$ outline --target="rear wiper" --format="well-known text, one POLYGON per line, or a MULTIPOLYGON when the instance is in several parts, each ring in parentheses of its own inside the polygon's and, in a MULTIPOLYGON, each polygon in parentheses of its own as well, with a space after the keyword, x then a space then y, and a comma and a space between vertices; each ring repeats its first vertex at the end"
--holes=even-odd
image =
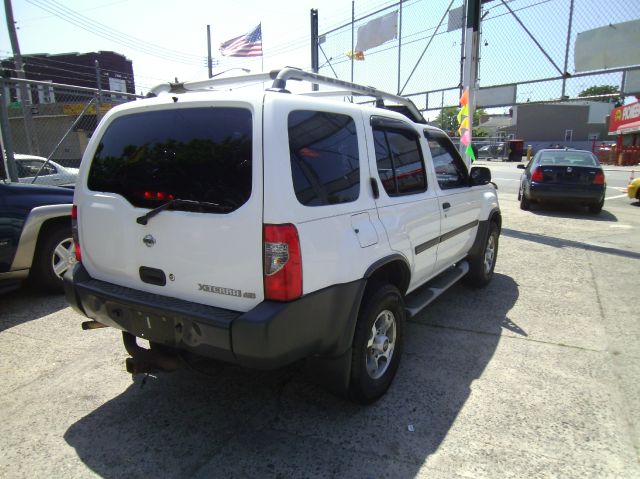
POLYGON ((231 207, 222 205, 216 203, 181 199, 173 199, 151 210, 145 214, 136 219, 137 224, 146 225, 149 219, 157 215, 162 211, 175 205, 195 207, 202 213, 205 209, 214 210, 218 212, 226 212, 231 210, 231 207))

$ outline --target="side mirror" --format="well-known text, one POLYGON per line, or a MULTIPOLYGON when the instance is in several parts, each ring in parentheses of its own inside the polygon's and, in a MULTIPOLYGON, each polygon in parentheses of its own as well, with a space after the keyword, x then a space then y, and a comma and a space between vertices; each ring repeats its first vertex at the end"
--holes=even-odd
POLYGON ((485 185, 491 182, 491 172, 489 168, 485 167, 472 167, 470 173, 470 185, 472 186, 485 185))
POLYGON ((523 164, 518 164, 517 167, 519 169, 525 169, 525 165, 523 164))

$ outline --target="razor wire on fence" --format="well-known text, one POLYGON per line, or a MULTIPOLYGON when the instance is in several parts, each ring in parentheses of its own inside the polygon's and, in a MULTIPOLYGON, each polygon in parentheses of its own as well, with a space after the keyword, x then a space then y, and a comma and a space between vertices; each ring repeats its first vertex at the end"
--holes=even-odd
POLYGON ((30 80, 0 80, 0 90, 2 97, 2 134, 4 149, 4 165, 9 178, 14 174, 20 182, 62 186, 74 184, 83 153, 101 117, 114 106, 134 100, 140 96, 126 93, 30 80))
MULTIPOLYGON (((640 65, 636 63, 623 67, 613 67, 605 63, 589 69, 581 66, 585 58, 575 57, 575 51, 584 56, 582 45, 576 46, 578 35, 602 27, 616 29, 618 24, 640 18, 637 0, 614 0, 604 3, 591 0, 491 0, 482 2, 478 69, 478 107, 504 107, 526 103, 576 101, 592 96, 600 100, 618 100, 620 95, 631 92, 640 82, 640 65), (604 93, 609 97, 597 97, 604 93)), ((409 0, 391 3, 373 12, 361 14, 359 8, 367 3, 356 0, 351 20, 338 27, 320 34, 318 38, 320 70, 322 74, 369 85, 409 97, 432 119, 443 108, 457 106, 462 86, 463 40, 463 12, 466 6, 466 0, 409 0), (397 33, 395 38, 377 46, 361 51, 356 48, 359 31, 374 19, 397 12, 397 33)), ((636 43, 619 47, 637 49, 636 43)))

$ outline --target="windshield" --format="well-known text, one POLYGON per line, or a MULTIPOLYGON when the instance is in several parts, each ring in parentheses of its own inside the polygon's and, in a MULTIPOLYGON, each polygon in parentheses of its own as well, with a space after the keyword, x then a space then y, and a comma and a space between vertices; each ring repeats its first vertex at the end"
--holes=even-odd
POLYGON ((565 166, 580 166, 595 167, 599 166, 598 161, 594 155, 588 152, 576 151, 555 151, 543 152, 540 154, 539 163, 542 166, 552 165, 565 166))
POLYGON ((101 140, 93 159, 88 179, 88 188, 94 191, 118 193, 135 206, 153 208, 168 200, 176 198, 187 200, 208 202, 228 206, 227 212, 237 209, 249 199, 251 192, 252 170, 252 116, 250 110, 239 108, 182 108, 148 112, 119 117, 111 123, 101 140))

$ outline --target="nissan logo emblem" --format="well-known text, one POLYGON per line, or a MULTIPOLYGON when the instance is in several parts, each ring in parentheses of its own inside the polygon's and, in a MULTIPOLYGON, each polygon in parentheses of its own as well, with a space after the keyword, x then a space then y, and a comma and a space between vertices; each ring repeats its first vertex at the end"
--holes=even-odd
POLYGON ((143 238, 143 242, 147 247, 151 247, 155 245, 156 241, 154 237, 152 235, 148 234, 143 238))

